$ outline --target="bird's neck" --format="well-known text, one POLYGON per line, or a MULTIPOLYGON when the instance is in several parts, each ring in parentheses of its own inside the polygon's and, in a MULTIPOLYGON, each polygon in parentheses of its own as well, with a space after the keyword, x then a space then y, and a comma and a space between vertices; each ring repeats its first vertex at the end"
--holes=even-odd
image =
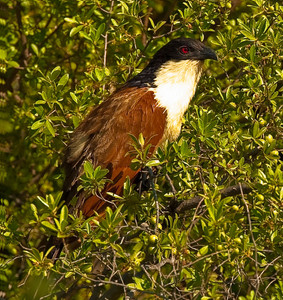
POLYGON ((154 86, 150 88, 154 93, 159 106, 165 108, 167 115, 167 124, 165 132, 164 139, 174 140, 178 137, 181 128, 182 118, 189 104, 195 93, 198 82, 200 78, 203 64, 201 61, 189 60, 182 61, 169 61, 162 65, 155 75, 154 86))

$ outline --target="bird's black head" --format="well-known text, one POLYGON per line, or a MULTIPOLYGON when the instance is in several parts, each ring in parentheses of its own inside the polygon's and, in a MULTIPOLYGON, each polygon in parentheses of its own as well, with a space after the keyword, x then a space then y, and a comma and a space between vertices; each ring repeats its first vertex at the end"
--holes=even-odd
POLYGON ((177 60, 175 61, 184 60, 199 60, 212 59, 217 60, 217 56, 213 50, 207 47, 202 43, 200 41, 188 38, 178 38, 173 40, 172 40, 164 46, 154 55, 153 60, 165 62, 169 60, 177 60))
POLYGON ((188 38, 178 38, 173 40, 172 40, 155 53, 152 59, 144 70, 129 81, 127 82, 126 86, 136 86, 140 87, 145 86, 153 86, 156 75, 156 73, 166 62, 173 61, 191 60, 194 61, 203 61, 206 59, 212 59, 217 60, 217 57, 214 51, 200 42, 200 41, 188 38))

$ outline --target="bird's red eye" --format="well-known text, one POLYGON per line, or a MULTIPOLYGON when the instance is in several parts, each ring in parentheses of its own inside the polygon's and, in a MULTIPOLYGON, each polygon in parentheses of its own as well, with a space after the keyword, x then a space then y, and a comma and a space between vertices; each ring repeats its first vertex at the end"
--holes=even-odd
POLYGON ((188 47, 184 46, 182 46, 181 48, 180 46, 179 52, 180 50, 181 54, 188 54, 189 52, 189 51, 188 47))

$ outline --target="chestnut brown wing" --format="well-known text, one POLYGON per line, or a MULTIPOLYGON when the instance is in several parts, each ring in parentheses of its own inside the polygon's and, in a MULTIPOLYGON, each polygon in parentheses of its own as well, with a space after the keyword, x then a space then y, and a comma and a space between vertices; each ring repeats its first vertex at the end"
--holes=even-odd
POLYGON ((69 202, 75 195, 77 198, 77 208, 81 209, 86 216, 92 216, 95 209, 98 213, 103 213, 107 203, 95 195, 86 195, 84 191, 77 192, 80 177, 83 171, 82 165, 85 160, 89 160, 93 163, 94 169, 98 166, 109 169, 108 177, 113 182, 107 184, 102 194, 106 197, 106 193, 110 191, 121 195, 124 182, 128 175, 131 179, 140 171, 130 169, 131 157, 127 154, 133 149, 130 134, 138 137, 141 132, 146 142, 152 145, 150 149, 151 155, 159 145, 162 140, 166 123, 166 113, 163 108, 158 107, 153 92, 145 88, 140 88, 132 87, 130 88, 123 88, 115 93, 100 105, 94 108, 91 112, 75 131, 67 150, 65 158, 66 174, 66 178, 64 186, 64 201, 69 202))

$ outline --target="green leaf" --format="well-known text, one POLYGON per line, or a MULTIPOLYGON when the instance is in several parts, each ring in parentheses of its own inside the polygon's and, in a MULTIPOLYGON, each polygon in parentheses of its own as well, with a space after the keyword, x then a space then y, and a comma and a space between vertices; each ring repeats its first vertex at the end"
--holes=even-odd
MULTIPOLYGON (((54 221, 56 225, 57 229, 58 232, 58 230, 61 231, 62 231, 61 224, 58 219, 55 218, 54 221)), ((56 234, 58 235, 59 232, 56 234)))
POLYGON ((45 101, 48 101, 48 97, 45 91, 41 91, 43 92, 41 93, 40 94, 45 101))
POLYGON ((46 252, 44 256, 44 257, 48 257, 49 253, 53 250, 55 246, 53 246, 49 248, 46 252))
POLYGON ((263 16, 259 23, 258 28, 258 37, 261 38, 269 27, 270 25, 269 21, 268 20, 265 16, 263 16))
POLYGON ((267 128, 268 127, 264 127, 262 128, 258 131, 258 132, 256 136, 256 138, 259 138, 266 132, 267 128))
POLYGON ((63 222, 63 221, 67 221, 68 217, 68 207, 65 205, 64 205, 61 210, 60 215, 60 224, 64 223, 63 222))
POLYGON ((45 123, 46 127, 53 137, 55 137, 55 131, 50 121, 48 120, 47 119, 45 123))
POLYGON ((76 96, 73 92, 70 92, 70 95, 72 99, 75 103, 78 103, 78 100, 76 96))
POLYGON ((1 60, 5 60, 7 56, 7 51, 3 49, 0 48, 0 58, 1 60))
POLYGON ((72 116, 72 121, 75 129, 76 128, 77 128, 80 122, 80 120, 77 116, 73 115, 75 116, 72 116))
POLYGON ((64 20, 69 23, 75 23, 73 24, 78 23, 75 19, 66 17, 65 16, 64 20))
POLYGON ((154 22, 150 16, 149 19, 151 25, 154 30, 155 26, 154 22))
POLYGON ((256 39, 255 37, 250 31, 244 30, 239 31, 246 37, 250 40, 253 41, 257 40, 256 39))
POLYGON ((255 139, 258 135, 259 129, 259 122, 257 121, 255 121, 253 128, 253 136, 255 139))
POLYGON ((37 209, 35 205, 32 203, 31 206, 32 211, 35 213, 37 213, 37 209))
POLYGON ((159 21, 155 27, 154 30, 155 32, 159 30, 165 23, 166 25, 166 21, 159 21))
POLYGON ((36 262, 40 262, 41 261, 43 257, 43 253, 38 251, 38 249, 34 248, 33 247, 31 252, 27 250, 24 250, 25 253, 31 258, 33 258, 36 262))
POLYGON ((207 245, 203 247, 199 250, 200 255, 203 256, 207 254, 208 252, 208 245, 207 245))
POLYGON ((36 55, 37 56, 39 56, 39 51, 37 45, 36 45, 32 43, 31 46, 32 49, 36 55))
POLYGON ((105 28, 105 23, 104 23, 100 24, 100 25, 97 30, 95 36, 95 41, 98 41, 105 28))
POLYGON ((214 141, 212 141, 214 140, 210 138, 206 138, 205 140, 208 145, 215 150, 217 150, 217 147, 214 141))
POLYGON ((231 101, 232 99, 232 86, 231 85, 227 88, 226 95, 226 99, 227 101, 231 101))
POLYGON ((253 63, 255 62, 256 49, 255 45, 252 45, 250 49, 250 58, 253 63))
POLYGON ((98 68, 95 69, 95 74, 99 82, 100 81, 104 78, 104 71, 98 68))
MULTIPOLYGON (((85 161, 84 164, 84 171, 85 173, 90 175, 91 176, 94 172, 93 166, 92 163, 88 162, 90 161, 85 161)), ((100 168, 100 166, 99 166, 96 168, 100 168)))
POLYGON ((7 62, 9 67, 16 68, 18 68, 20 66, 18 62, 14 61, 9 61, 7 62))
POLYGON ((74 275, 74 272, 70 271, 68 272, 66 272, 64 276, 66 278, 68 278, 74 275))
POLYGON ((162 164, 158 159, 154 160, 151 160, 146 163, 145 166, 149 167, 158 166, 162 164))
POLYGON ((111 247, 115 250, 117 255, 123 258, 126 258, 126 256, 123 249, 120 245, 116 244, 112 244, 111 242, 111 247))
POLYGON ((206 206, 209 213, 211 219, 214 221, 216 220, 216 210, 212 204, 211 205, 211 201, 209 198, 208 200, 204 199, 205 201, 206 206))
POLYGON ((112 216, 112 221, 114 221, 119 215, 120 214, 123 207, 123 204, 119 206, 115 211, 112 216))
POLYGON ((120 3, 122 6, 126 11, 127 13, 128 11, 128 7, 126 3, 122 1, 120 1, 120 3))
POLYGON ((40 196, 37 196, 37 199, 43 204, 47 207, 49 208, 49 204, 48 201, 40 196))
POLYGON ((50 79, 54 81, 59 75, 61 71, 61 67, 59 66, 56 67, 52 70, 50 75, 50 79))
POLYGON ((36 122, 32 124, 31 129, 34 130, 35 130, 42 127, 44 125, 44 121, 43 120, 40 120, 36 121, 36 122))
POLYGON ((132 286, 137 289, 143 291, 144 289, 144 284, 145 280, 141 278, 135 277, 133 277, 133 278, 135 282, 136 283, 131 283, 132 286))
POLYGON ((49 119, 53 121, 55 121, 66 122, 65 118, 62 116, 50 116, 49 119))
POLYGON ((143 147, 145 143, 145 141, 142 133, 140 133, 138 139, 139 144, 143 147))
POLYGON ((65 86, 69 79, 69 74, 64 74, 60 79, 58 83, 58 86, 65 86))
POLYGON ((109 171, 108 169, 101 169, 100 165, 99 167, 97 167, 94 171, 94 177, 98 180, 103 179, 101 178, 105 177, 105 175, 107 175, 109 171))
POLYGON ((116 20, 112 18, 111 17, 111 21, 114 26, 117 27, 119 26, 116 20))
POLYGON ((41 224, 46 227, 52 230, 57 232, 57 230, 55 226, 49 222, 47 221, 42 221, 41 224))
POLYGON ((84 26, 85 25, 79 25, 79 26, 72 28, 70 32, 70 37, 72 37, 82 30, 84 26))
POLYGON ((113 233, 109 239, 110 243, 114 243, 119 237, 120 236, 116 233, 114 233, 114 235, 113 233))
POLYGON ((35 103, 35 105, 41 105, 46 103, 46 101, 44 100, 37 100, 35 103))
POLYGON ((31 208, 35 217, 38 222, 39 219, 37 209, 37 208, 32 202, 31 207, 31 208))

